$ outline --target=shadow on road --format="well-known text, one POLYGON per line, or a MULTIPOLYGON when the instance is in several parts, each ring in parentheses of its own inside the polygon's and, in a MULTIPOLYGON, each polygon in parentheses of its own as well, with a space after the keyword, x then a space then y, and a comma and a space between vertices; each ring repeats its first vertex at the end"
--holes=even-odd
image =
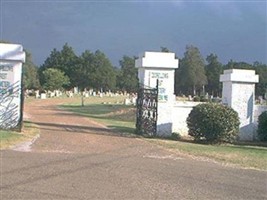
POLYGON ((133 132, 134 129, 130 130, 128 130, 132 128, 127 128, 127 130, 126 131, 125 127, 116 126, 110 126, 110 128, 104 128, 89 126, 75 125, 67 124, 49 123, 39 122, 35 122, 35 124, 39 126, 40 129, 54 131, 60 131, 65 130, 66 132, 70 132, 74 134, 77 133, 82 133, 100 135, 120 137, 135 138, 140 137, 140 136, 129 133, 129 132, 133 132))

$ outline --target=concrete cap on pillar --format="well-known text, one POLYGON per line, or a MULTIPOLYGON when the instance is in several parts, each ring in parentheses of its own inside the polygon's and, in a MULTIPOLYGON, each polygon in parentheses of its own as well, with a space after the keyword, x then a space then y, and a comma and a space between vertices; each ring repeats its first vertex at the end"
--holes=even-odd
POLYGON ((24 53, 22 45, 16 44, 14 44, 0 43, 0 60, 3 61, 12 61, 25 62, 25 51, 24 53))
POLYGON ((179 60, 175 58, 175 53, 167 52, 144 52, 143 54, 139 56, 139 57, 135 62, 135 66, 138 68, 143 68, 141 67, 147 68, 151 68, 149 67, 156 68, 168 68, 173 69, 178 68, 178 66, 179 60))
POLYGON ((220 75, 220 82, 236 82, 253 83, 258 83, 259 81, 259 76, 255 74, 255 70, 236 69, 230 69, 228 70, 224 70, 224 74, 220 75))

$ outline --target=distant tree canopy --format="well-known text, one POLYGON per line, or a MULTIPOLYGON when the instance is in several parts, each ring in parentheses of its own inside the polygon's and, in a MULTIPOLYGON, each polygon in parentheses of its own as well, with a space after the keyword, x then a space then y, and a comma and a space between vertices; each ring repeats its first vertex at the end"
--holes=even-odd
POLYGON ((55 91, 53 90, 61 89, 65 86, 69 84, 69 80, 68 76, 64 75, 64 73, 58 69, 52 68, 48 68, 42 72, 44 80, 43 88, 46 90, 55 91))
POLYGON ((223 70, 223 66, 218 60, 218 59, 217 55, 213 54, 211 54, 206 58, 207 64, 205 67, 205 71, 207 78, 206 92, 214 96, 218 96, 221 94, 222 86, 222 85, 219 80, 221 73, 222 75, 223 70))
POLYGON ((179 68, 175 72, 175 91, 176 95, 201 95, 202 91, 214 96, 221 96, 222 90, 222 83, 220 83, 219 78, 223 71, 227 69, 250 69, 255 70, 259 77, 259 81, 256 85, 255 96, 264 96, 267 91, 267 65, 257 62, 251 64, 244 62, 237 62, 230 60, 226 65, 222 65, 218 60, 217 55, 213 54, 208 55, 205 63, 200 54, 199 50, 195 47, 191 46, 187 46, 184 56, 180 61, 179 68), (201 86, 203 86, 204 90, 201 90, 201 86), (196 88, 195 93, 194 91, 194 87, 196 88), (203 64, 204 66, 204 73, 203 70, 203 64))
MULTIPOLYGON (((45 88, 50 89, 55 88, 51 83, 52 78, 47 78, 54 73, 56 77, 62 77, 63 83, 54 85, 68 89, 78 86, 82 90, 86 88, 98 90, 118 90, 130 92, 136 92, 138 84, 137 71, 135 67, 135 61, 136 57, 131 57, 124 55, 119 62, 119 67, 114 67, 104 53, 99 50, 93 52, 86 50, 79 56, 74 52, 73 48, 66 43, 61 50, 53 49, 50 54, 39 68, 33 63, 31 54, 26 49, 26 61, 23 65, 23 78, 24 88, 29 89, 45 88), (48 70, 49 68, 58 70, 56 72, 48 70), (48 85, 48 79, 50 82, 48 85)), ((221 96, 222 85, 218 79, 225 69, 254 69, 259 76, 259 83, 256 84, 256 96, 264 96, 267 91, 267 65, 257 62, 251 64, 244 62, 238 62, 231 60, 224 65, 219 62, 217 55, 211 53, 204 60, 198 48, 194 46, 190 45, 186 47, 184 55, 179 61, 179 68, 175 70, 175 91, 176 95, 200 95, 206 92, 214 96, 221 96)), ((161 47, 161 52, 169 52, 168 47, 161 47)), ((0 41, 2 43, 10 43, 5 41, 0 41)))
POLYGON ((186 47, 186 51, 184 54, 184 58, 181 59, 179 68, 176 71, 176 82, 175 86, 176 92, 186 94, 190 94, 195 95, 203 90, 204 84, 205 86, 207 82, 207 78, 206 76, 204 66, 205 68, 205 63, 203 58, 200 53, 200 52, 197 47, 192 46, 188 46, 186 47))
POLYGON ((136 92, 137 91, 138 83, 138 71, 136 67, 135 69, 135 59, 137 59, 138 58, 134 57, 123 56, 122 60, 119 61, 120 65, 120 69, 117 74, 117 87, 124 91, 132 92, 136 92))
POLYGON ((45 60, 44 64, 40 67, 39 72, 42 86, 45 82, 42 73, 43 71, 49 68, 53 68, 61 70, 70 80, 70 84, 67 86, 65 86, 66 89, 78 86, 80 89, 91 88, 99 90, 107 90, 115 88, 116 80, 115 72, 111 63, 104 53, 98 50, 94 53, 92 53, 88 50, 84 51, 81 56, 77 56, 74 52, 72 48, 66 43, 63 47, 61 51, 54 49, 51 52, 49 57, 45 60))
POLYGON ((25 89, 37 89, 41 86, 40 85, 38 74, 38 70, 37 66, 33 63, 31 54, 26 50, 25 49, 26 55, 26 59, 25 63, 24 63, 22 68, 23 74, 23 84, 25 89))

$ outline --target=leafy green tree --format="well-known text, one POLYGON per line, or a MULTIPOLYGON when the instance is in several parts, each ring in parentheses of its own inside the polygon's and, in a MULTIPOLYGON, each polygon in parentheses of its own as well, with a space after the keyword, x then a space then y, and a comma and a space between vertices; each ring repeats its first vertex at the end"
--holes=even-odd
POLYGON ((256 71, 256 74, 260 75, 259 76, 259 83, 256 83, 256 85, 255 92, 256 96, 262 96, 264 97, 267 92, 267 66, 266 64, 262 64, 258 62, 255 62, 253 65, 256 71))
POLYGON ((106 57, 104 53, 98 50, 97 50, 92 57, 92 61, 90 65, 89 73, 89 82, 92 87, 93 85, 93 88, 106 91, 107 90, 114 89, 116 84, 116 78, 113 66, 112 65, 108 58, 106 57))
POLYGON ((122 60, 119 61, 120 65, 121 69, 120 67, 119 73, 117 77, 117 85, 119 89, 129 92, 135 92, 137 91, 138 83, 138 71, 136 67, 135 69, 135 61, 136 57, 123 56, 122 60))
POLYGON ((32 57, 30 53, 26 50, 25 49, 26 55, 26 59, 25 63, 24 63, 22 68, 23 72, 23 80, 24 88, 27 89, 36 89, 40 87, 40 84, 38 76, 38 69, 36 65, 32 62, 32 57))
POLYGON ((231 60, 224 66, 224 70, 227 69, 254 69, 254 67, 252 65, 245 62, 236 62, 232 60, 231 60))
POLYGON ((222 88, 222 85, 219 80, 220 76, 221 75, 223 70, 222 65, 218 60, 218 59, 217 55, 213 54, 209 54, 211 55, 207 56, 206 60, 208 63, 205 67, 206 74, 207 78, 207 82, 206 91, 210 94, 214 95, 215 96, 219 96, 221 92, 222 88))
POLYGON ((185 94, 189 94, 196 95, 197 90, 199 93, 203 90, 204 86, 207 82, 207 78, 205 74, 205 68, 204 70, 205 65, 204 60, 200 53, 200 52, 197 47, 191 46, 187 46, 186 48, 186 52, 184 53, 184 57, 181 61, 180 63, 180 67, 176 70, 176 91, 180 89, 185 94))
POLYGON ((161 48, 161 52, 170 52, 170 50, 166 47, 159 47, 161 48))
POLYGON ((65 86, 69 84, 69 80, 68 76, 64 75, 64 72, 63 72, 58 69, 52 68, 48 68, 41 73, 43 73, 44 81, 43 87, 45 90, 49 90, 51 91, 59 89, 61 89, 65 86))
POLYGON ((58 50, 54 48, 51 52, 49 57, 45 60, 44 64, 40 67, 39 72, 41 84, 44 82, 42 74, 43 71, 49 68, 53 68, 61 70, 64 74, 68 76, 70 80, 70 86, 72 87, 77 86, 75 80, 77 80, 77 76, 75 73, 78 62, 78 58, 75 53, 72 47, 70 47, 66 42, 63 47, 61 51, 58 51, 58 50))
POLYGON ((91 77, 90 76, 92 75, 93 71, 91 71, 91 66, 95 55, 88 50, 85 50, 79 58, 74 73, 75 74, 74 81, 78 87, 82 90, 83 90, 86 88, 93 87, 93 86, 90 80, 91 77))

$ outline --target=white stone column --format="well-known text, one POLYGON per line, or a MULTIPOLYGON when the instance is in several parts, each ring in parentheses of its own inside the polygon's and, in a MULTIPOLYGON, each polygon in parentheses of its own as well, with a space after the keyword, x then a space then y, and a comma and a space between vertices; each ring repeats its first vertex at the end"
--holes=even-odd
POLYGON ((159 82, 159 96, 158 109, 157 132, 157 136, 170 136, 172 132, 172 126, 173 122, 172 115, 173 107, 175 99, 174 90, 174 78, 175 70, 178 66, 179 61, 175 57, 175 53, 159 52, 146 52, 135 61, 135 65, 138 69, 138 74, 139 82, 144 85, 152 88, 156 87, 157 79, 159 82))
POLYGON ((25 53, 22 46, 17 44, 8 44, 0 43, 0 128, 5 129, 9 129, 17 127, 20 121, 22 121, 21 102, 21 89, 22 79, 21 81, 22 75, 22 63, 25 62, 25 53))
POLYGON ((258 74, 256 75, 254 70, 232 69, 224 70, 224 74, 220 76, 220 81, 223 82, 222 100, 223 104, 227 105, 232 108, 238 113, 240 120, 240 129, 239 136, 240 140, 253 140, 255 128, 254 127, 254 111, 255 89, 255 85, 259 80, 258 74))

